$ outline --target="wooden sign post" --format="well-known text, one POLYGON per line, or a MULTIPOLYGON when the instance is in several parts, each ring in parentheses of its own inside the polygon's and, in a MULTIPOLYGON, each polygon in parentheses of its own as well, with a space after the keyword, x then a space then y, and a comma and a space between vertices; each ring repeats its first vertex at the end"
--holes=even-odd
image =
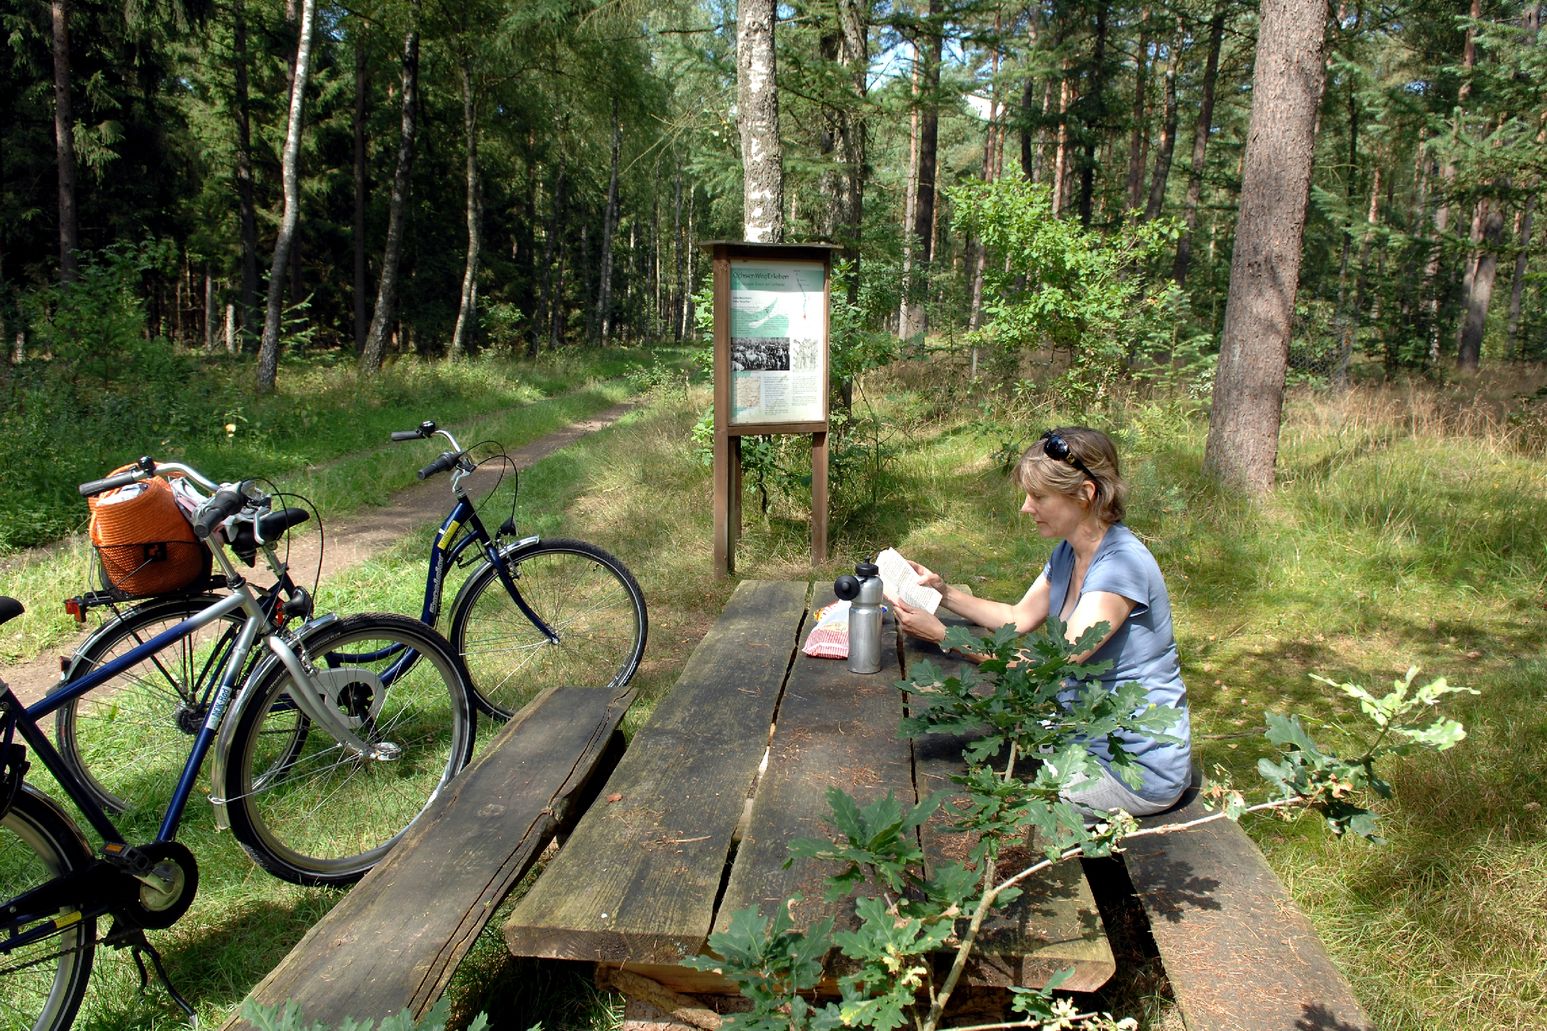
POLYGON ((740 437, 767 434, 810 434, 812 439, 812 493, 811 544, 813 565, 826 562, 828 505, 829 286, 833 246, 817 244, 760 244, 717 240, 701 245, 711 251, 714 280, 713 315, 715 436, 714 443, 714 566, 717 577, 732 574, 741 521, 742 474, 740 437))

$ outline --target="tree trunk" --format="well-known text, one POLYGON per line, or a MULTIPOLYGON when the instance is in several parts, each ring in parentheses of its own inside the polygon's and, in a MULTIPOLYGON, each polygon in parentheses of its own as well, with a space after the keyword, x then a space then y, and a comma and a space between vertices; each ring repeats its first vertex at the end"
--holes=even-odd
POLYGON ((68 24, 69 18, 69 0, 51 0, 54 110, 54 124, 56 148, 59 266, 61 282, 74 282, 78 275, 77 263, 78 239, 76 197, 76 159, 73 138, 74 123, 71 96, 71 63, 68 24))
POLYGON ((913 209, 913 220, 908 228, 912 257, 905 277, 903 306, 898 334, 905 339, 922 338, 927 331, 927 310, 925 298, 933 254, 939 121, 938 98, 940 71, 943 52, 943 35, 937 23, 938 0, 930 0, 926 15, 928 37, 920 45, 919 116, 917 197, 913 209))
POLYGON ((1083 103, 1085 114, 1083 129, 1085 136, 1082 159, 1080 165, 1078 212, 1082 227, 1089 228, 1093 212, 1094 178, 1096 166, 1096 149, 1104 105, 1105 68, 1107 37, 1107 5, 1105 0, 1097 0, 1095 19, 1096 26, 1092 60, 1091 88, 1083 103))
POLYGON ((1522 350, 1519 341, 1519 331, 1522 301, 1527 269, 1527 262, 1532 234, 1533 218, 1537 197, 1533 194, 1527 198, 1523 209, 1517 213, 1514 235, 1517 252, 1511 284, 1511 290, 1506 335, 1506 353, 1512 356, 1521 356, 1522 350))
POLYGON ((1135 69, 1135 91, 1131 119, 1129 146, 1129 159, 1125 193, 1127 208, 1136 211, 1142 202, 1144 162, 1145 116, 1147 100, 1149 63, 1148 54, 1150 42, 1149 34, 1150 8, 1147 4, 1142 9, 1140 19, 1140 31, 1135 69))
POLYGON ((256 388, 260 394, 274 391, 281 342, 280 333, 285 277, 299 216, 299 164, 305 93, 310 69, 316 0, 302 0, 297 50, 290 99, 288 125, 282 163, 283 210, 270 269, 265 319, 258 357, 256 388))
MULTIPOLYGON (((1423 307, 1427 322, 1430 364, 1438 361, 1440 347, 1440 313, 1442 288, 1439 273, 1443 258, 1450 214, 1451 190, 1456 174, 1454 162, 1448 155, 1439 168, 1440 182, 1436 189, 1436 207, 1433 221, 1434 237, 1425 274, 1426 291, 1423 307)), ((1470 93, 1470 74, 1476 63, 1475 30, 1470 24, 1465 31, 1462 60, 1462 73, 1452 131, 1453 140, 1461 132, 1466 106, 1470 93)), ((1481 0, 1471 0, 1469 15, 1474 22, 1481 17, 1481 0)))
POLYGON ((737 104, 739 119, 741 156, 744 170, 744 239, 753 242, 780 242, 783 238, 784 197, 774 37, 777 5, 774 0, 743 0, 739 7, 737 38, 737 104))
POLYGON ((367 190, 367 142, 366 138, 368 66, 363 24, 357 24, 355 39, 355 90, 353 120, 353 280, 353 336, 356 355, 364 353, 369 328, 367 298, 369 287, 366 242, 367 190))
POLYGON ((1245 150, 1240 207, 1205 457, 1207 471, 1231 485, 1260 495, 1273 487, 1289 343, 1291 339, 1314 148, 1314 130, 1324 79, 1326 0, 1262 0, 1248 137, 1245 150))
POLYGON ((619 181, 622 129, 615 97, 612 103, 612 126, 610 160, 610 176, 604 216, 600 261, 600 279, 598 287, 599 340, 603 345, 609 342, 612 332, 612 311, 613 245, 619 219, 619 181))
POLYGON ((257 222, 251 139, 247 33, 244 0, 232 0, 233 31, 234 101, 237 137, 234 158, 234 175, 237 195, 240 248, 237 307, 239 328, 244 338, 250 339, 256 322, 259 283, 257 222))
POLYGON ((1371 188, 1366 220, 1362 235, 1357 259, 1352 311, 1344 330, 1344 338, 1340 353, 1339 365, 1334 374, 1334 382, 1339 386, 1346 386, 1348 379, 1348 365, 1351 360, 1354 341, 1361 326, 1379 324, 1373 313, 1366 315, 1367 288, 1370 280, 1369 269, 1369 257, 1375 233, 1379 225, 1381 192, 1383 188, 1383 168, 1377 159, 1372 162, 1371 188))
POLYGON ((454 361, 470 353, 477 327, 478 278, 482 240, 483 203, 480 180, 478 143, 479 129, 477 102, 471 58, 465 53, 461 62, 465 147, 465 185, 467 245, 457 318, 449 348, 449 355, 454 361))
POLYGON ((671 304, 668 313, 673 341, 679 342, 683 339, 684 329, 682 315, 686 302, 685 248, 683 213, 683 185, 680 163, 674 162, 676 168, 673 180, 673 250, 674 266, 671 304))
POLYGON ((1173 157, 1178 119, 1177 80, 1185 31, 1183 20, 1178 15, 1174 35, 1169 48, 1166 74, 1163 124, 1145 214, 1146 221, 1158 218, 1162 211, 1168 179, 1173 157))
POLYGON ((1068 114, 1074 98, 1073 85, 1071 80, 1072 72, 1066 59, 1063 67, 1059 85, 1059 107, 1056 142, 1051 183, 1051 214, 1056 217, 1060 215, 1067 192, 1069 137, 1068 114))
POLYGON ((538 356, 545 334, 551 335, 551 327, 554 321, 553 311, 560 303, 556 295, 560 282, 555 268, 559 260, 559 240, 562 211, 566 197, 567 174, 565 166, 560 165, 556 171, 545 234, 543 253, 541 261, 542 278, 541 291, 535 309, 528 354, 532 359, 538 356))
POLYGON ((388 226, 376 299, 365 347, 360 357, 360 368, 371 374, 381 369, 385 357, 388 337, 395 322, 403 231, 406 220, 412 168, 416 150, 418 74, 419 54, 418 0, 413 0, 411 8, 412 25, 405 36, 402 60, 401 134, 389 211, 388 226))
POLYGON ((1179 239, 1172 277, 1178 285, 1185 285, 1191 259, 1192 246, 1197 227, 1205 163, 1206 148, 1212 126, 1212 117, 1228 0, 1218 0, 1210 25, 1209 45, 1201 90, 1199 115, 1195 124, 1188 183, 1184 203, 1184 229, 1179 239))
MULTIPOLYGON (((1040 170, 1038 138, 1040 115, 1036 105, 1036 88, 1039 80, 1028 74, 1022 91, 1021 100, 1020 135, 1020 160, 1023 176, 1030 182, 1037 183, 1040 170)), ((1032 9, 1028 15, 1028 43, 1026 51, 1028 56, 1036 54, 1039 36, 1040 9, 1032 9)))
POLYGON ((1503 228, 1503 214, 1497 201, 1486 197, 1479 201, 1476 216, 1478 250, 1470 262, 1463 305, 1463 316, 1457 338, 1457 368, 1462 371, 1475 372, 1478 368, 1488 309, 1491 302, 1497 268, 1497 252, 1503 228))

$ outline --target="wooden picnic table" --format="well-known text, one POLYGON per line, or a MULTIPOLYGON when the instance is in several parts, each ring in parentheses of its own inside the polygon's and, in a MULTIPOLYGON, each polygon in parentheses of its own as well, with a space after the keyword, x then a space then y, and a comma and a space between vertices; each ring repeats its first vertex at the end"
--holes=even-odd
MULTIPOLYGON (((588 961, 628 995, 666 992, 667 999, 732 993, 728 981, 681 965, 684 959, 706 953, 708 935, 727 926, 734 912, 750 907, 767 916, 799 895, 791 910, 800 927, 828 914, 847 920, 853 901, 829 905, 822 897, 827 870, 805 860, 785 866, 791 839, 827 836, 827 790, 841 787, 863 804, 892 794, 906 805, 950 786, 949 777, 962 769, 959 740, 906 740, 898 733, 908 696, 896 687, 910 664, 925 656, 944 667, 960 661, 915 641, 900 646, 888 620, 881 672, 851 675, 844 661, 809 657, 800 652, 815 609, 832 600, 831 585, 749 580, 740 584, 725 611, 694 652, 677 684, 636 735, 598 799, 508 919, 504 934, 516 956, 588 961)), ((1062 863, 1027 885, 1025 894, 992 930, 968 974, 972 984, 1043 986, 1056 971, 1073 969, 1066 990, 1094 990, 1116 969, 1100 917, 1079 863, 1062 863)), ((930 859, 963 854, 966 844, 930 824, 922 837, 930 859)))

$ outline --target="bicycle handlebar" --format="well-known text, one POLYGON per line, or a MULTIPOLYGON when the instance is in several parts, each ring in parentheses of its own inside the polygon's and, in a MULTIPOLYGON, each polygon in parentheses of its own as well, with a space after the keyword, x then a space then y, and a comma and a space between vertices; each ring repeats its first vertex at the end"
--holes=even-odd
POLYGON ((89 497, 136 482, 144 477, 142 472, 137 469, 128 472, 80 484, 78 488, 79 492, 82 496, 89 497))
POLYGON ((177 474, 187 477, 203 489, 213 491, 219 489, 220 484, 188 465, 177 462, 158 462, 147 456, 139 459, 134 468, 112 476, 80 484, 77 489, 82 496, 92 496, 157 475, 177 474))
POLYGON ((434 461, 418 471, 418 478, 422 480, 455 467, 460 457, 457 453, 450 452, 444 452, 434 461))
POLYGON ((248 480, 240 484, 223 486, 206 502, 196 512, 192 521, 195 535, 201 540, 207 539, 217 526, 243 509, 248 502, 247 493, 248 480))

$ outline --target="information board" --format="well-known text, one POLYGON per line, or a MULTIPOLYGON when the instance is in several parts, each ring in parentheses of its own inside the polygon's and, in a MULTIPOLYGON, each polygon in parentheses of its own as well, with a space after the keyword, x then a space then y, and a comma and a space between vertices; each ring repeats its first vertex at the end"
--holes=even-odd
POLYGON ((731 260, 729 267, 730 424, 816 423, 826 419, 826 302, 823 266, 809 262, 797 263, 755 260, 731 260))

